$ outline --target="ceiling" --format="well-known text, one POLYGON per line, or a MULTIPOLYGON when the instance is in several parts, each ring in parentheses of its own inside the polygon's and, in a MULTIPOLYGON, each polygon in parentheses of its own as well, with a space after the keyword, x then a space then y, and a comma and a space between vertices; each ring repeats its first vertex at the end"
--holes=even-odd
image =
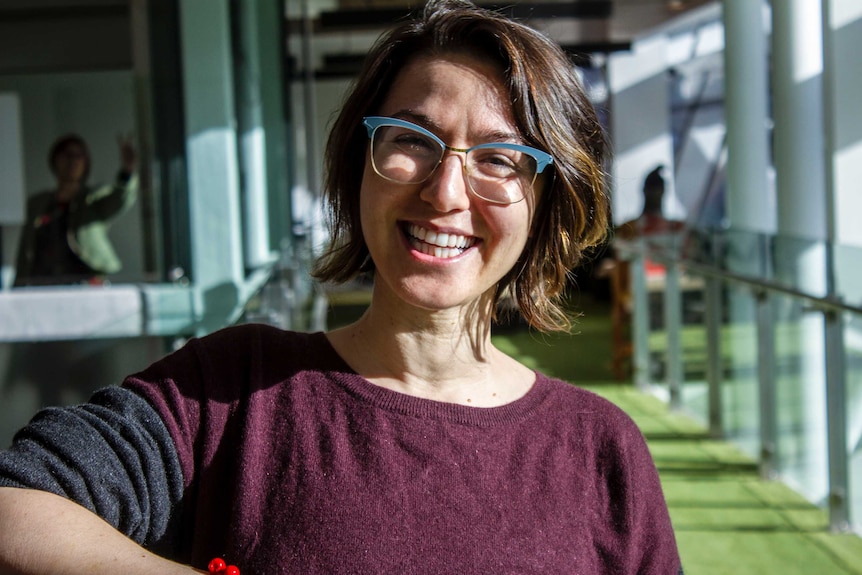
MULTIPOLYGON (((497 8, 543 31, 558 42, 581 64, 589 63, 598 54, 629 50, 634 40, 676 20, 694 16, 705 6, 718 4, 720 0, 508 0, 476 0, 479 4, 497 8)), ((284 0, 286 18, 295 38, 299 38, 303 23, 300 17, 304 8, 311 17, 315 35, 316 73, 325 76, 341 76, 354 74, 373 39, 391 23, 402 18, 413 8, 423 5, 425 0, 284 0)), ((36 31, 71 27, 78 29, 89 21, 114 22, 129 17, 131 5, 144 6, 147 0, 0 0, 0 25, 36 31)), ((6 47, 12 51, 29 50, 19 40, 6 47)), ((297 70, 291 56, 291 70, 297 70)))
MULTIPOLYGON (((512 0, 499 5, 514 7, 518 16, 533 20, 528 14, 540 12, 543 20, 553 33, 554 29, 560 29, 560 33, 571 36, 560 40, 577 42, 582 35, 588 41, 595 40, 596 34, 606 41, 625 42, 690 10, 711 3, 716 0, 566 0, 536 1, 512 0), (578 14, 593 16, 583 19, 578 14), (575 21, 581 26, 572 26, 575 21)), ((0 18, 23 12, 34 15, 41 11, 57 15, 82 11, 98 12, 104 10, 126 9, 131 0, 0 0, 0 18)), ((344 24, 344 14, 349 12, 352 17, 352 28, 360 27, 369 20, 355 17, 356 11, 388 13, 394 12, 403 14, 409 6, 421 5, 421 0, 308 0, 310 13, 334 18, 344 24)), ((301 0, 286 0, 287 15, 299 13, 301 0)), ((385 18, 378 18, 375 23, 388 22, 385 18)), ((482 5, 485 0, 477 0, 482 5)))
MULTIPOLYGON (((495 0, 476 0, 479 4, 501 9, 517 18, 530 21, 534 26, 545 31, 561 43, 570 45, 603 43, 622 44, 629 43, 638 37, 693 10, 709 4, 715 4, 716 0, 516 0, 506 2, 495 0)), ((310 0, 309 12, 315 16, 315 29, 319 32, 340 32, 383 28, 385 24, 403 16, 410 8, 421 4, 421 0, 310 0)), ((300 0, 288 0, 288 17, 294 21, 298 20, 300 0)))

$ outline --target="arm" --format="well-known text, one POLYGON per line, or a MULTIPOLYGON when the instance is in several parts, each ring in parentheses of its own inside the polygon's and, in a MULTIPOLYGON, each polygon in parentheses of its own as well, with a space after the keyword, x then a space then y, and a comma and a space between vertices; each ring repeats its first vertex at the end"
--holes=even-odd
POLYGON ((87 224, 96 221, 106 221, 117 217, 130 208, 137 199, 139 182, 137 174, 137 154, 133 138, 129 136, 118 136, 117 140, 120 163, 119 169, 115 181, 109 186, 105 186, 95 191, 91 192, 87 199, 87 213, 82 219, 82 224, 87 224))
POLYGON ((599 440, 602 447, 597 453, 600 493, 605 505, 604 514, 607 520, 597 532, 598 545, 615 563, 615 572, 645 575, 678 575, 681 568, 674 532, 657 469, 643 435, 633 420, 617 406, 605 412, 599 425, 601 430, 599 440))
POLYGON ((81 218, 81 225, 91 224, 95 222, 108 222, 124 213, 133 205, 137 198, 139 185, 139 180, 137 174, 127 174, 120 172, 113 183, 97 188, 88 195, 86 212, 81 218))
POLYGON ((118 388, 108 388, 95 394, 89 404, 65 408, 53 408, 42 411, 24 428, 18 432, 10 449, 0 454, 0 575, 37 561, 45 561, 43 572, 33 563, 34 573, 53 572, 52 562, 66 561, 74 568, 76 557, 83 553, 93 561, 116 560, 130 552, 136 557, 142 557, 140 544, 175 556, 187 557, 176 549, 176 532, 169 527, 179 510, 183 489, 183 482, 172 441, 160 417, 143 399, 129 391, 118 388), (100 557, 96 553, 111 553, 100 557))
POLYGON ((137 168, 137 153, 134 144, 134 138, 130 135, 120 135, 117 137, 120 159, 120 173, 130 175, 136 172, 137 168))
POLYGON ((46 574, 59 575, 79 573, 95 574, 102 573, 113 575, 122 574, 164 575, 200 573, 200 571, 160 558, 127 538, 90 511, 60 496, 37 490, 0 487, 0 574, 46 574))

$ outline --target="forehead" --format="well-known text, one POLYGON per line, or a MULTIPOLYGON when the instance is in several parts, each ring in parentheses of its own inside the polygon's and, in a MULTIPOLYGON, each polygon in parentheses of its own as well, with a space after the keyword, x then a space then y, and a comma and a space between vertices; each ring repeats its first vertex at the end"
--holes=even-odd
POLYGON ((428 128, 449 128, 459 123, 472 129, 518 132, 513 119, 511 99, 502 73, 497 66, 470 54, 447 54, 435 56, 421 56, 408 62, 397 75, 379 111, 380 115, 403 115, 427 119, 428 128))

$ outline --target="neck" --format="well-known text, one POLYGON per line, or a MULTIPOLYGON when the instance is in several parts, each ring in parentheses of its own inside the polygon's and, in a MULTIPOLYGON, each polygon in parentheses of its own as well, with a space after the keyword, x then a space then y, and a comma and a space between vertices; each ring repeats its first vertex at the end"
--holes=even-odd
POLYGON ((354 324, 328 334, 333 346, 355 371, 373 383, 403 393, 440 401, 487 407, 507 403, 523 395, 532 383, 533 373, 493 347, 490 338, 490 308, 493 299, 489 295, 480 302, 461 308, 433 311, 389 305, 376 296, 366 313, 354 324))

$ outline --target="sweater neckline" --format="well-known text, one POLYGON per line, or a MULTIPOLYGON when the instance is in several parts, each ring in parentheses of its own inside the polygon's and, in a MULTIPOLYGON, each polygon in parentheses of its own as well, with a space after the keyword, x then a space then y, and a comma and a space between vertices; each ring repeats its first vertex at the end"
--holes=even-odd
POLYGON ((477 427, 489 427, 516 422, 530 417, 545 400, 553 388, 548 377, 538 371, 534 371, 536 378, 533 384, 526 394, 510 403, 495 407, 475 407, 423 398, 392 390, 375 384, 359 374, 340 356, 323 332, 319 332, 314 335, 327 356, 324 361, 334 381, 352 395, 380 409, 424 419, 433 419, 477 427))

